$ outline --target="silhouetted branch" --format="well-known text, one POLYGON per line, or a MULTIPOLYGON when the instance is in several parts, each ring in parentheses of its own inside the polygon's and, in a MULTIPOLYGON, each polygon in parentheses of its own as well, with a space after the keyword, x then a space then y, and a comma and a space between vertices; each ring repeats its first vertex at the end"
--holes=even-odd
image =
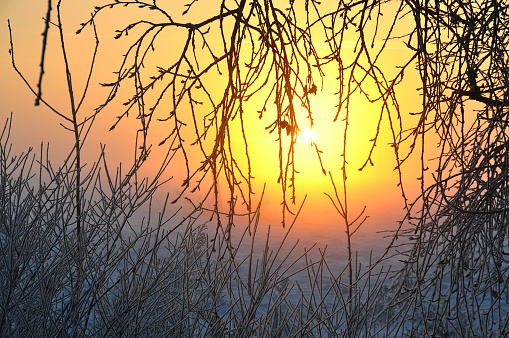
POLYGON ((44 72, 44 64, 46 52, 48 32, 49 28, 50 20, 50 16, 52 8, 51 5, 51 0, 48 0, 48 8, 46 16, 44 19, 45 21, 45 26, 44 30, 42 34, 43 38, 41 57, 39 78, 37 86, 38 90, 35 102, 35 105, 38 106, 42 95, 42 80, 44 72))

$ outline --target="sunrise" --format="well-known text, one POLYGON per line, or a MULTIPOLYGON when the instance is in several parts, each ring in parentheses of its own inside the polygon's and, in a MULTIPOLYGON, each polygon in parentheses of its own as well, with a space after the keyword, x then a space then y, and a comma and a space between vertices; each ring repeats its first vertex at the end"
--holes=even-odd
POLYGON ((305 129, 301 131, 300 131, 297 133, 298 137, 298 142, 307 143, 312 143, 317 141, 317 135, 315 131, 309 129, 305 129))
POLYGON ((509 232, 506 226, 509 175, 507 118, 509 103, 508 53, 509 5, 504 2, 410 1, 220 0, 180 0, 14 1, 0 2, 0 103, 0 337, 330 337, 506 337, 509 323, 509 232))

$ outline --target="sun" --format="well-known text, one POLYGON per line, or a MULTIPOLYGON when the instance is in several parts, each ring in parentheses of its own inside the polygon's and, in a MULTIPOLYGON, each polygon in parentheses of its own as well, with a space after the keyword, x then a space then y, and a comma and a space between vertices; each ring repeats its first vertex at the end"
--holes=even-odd
POLYGON ((298 142, 307 143, 315 143, 317 140, 317 135, 315 131, 308 129, 304 129, 300 131, 299 131, 297 135, 297 140, 298 142))

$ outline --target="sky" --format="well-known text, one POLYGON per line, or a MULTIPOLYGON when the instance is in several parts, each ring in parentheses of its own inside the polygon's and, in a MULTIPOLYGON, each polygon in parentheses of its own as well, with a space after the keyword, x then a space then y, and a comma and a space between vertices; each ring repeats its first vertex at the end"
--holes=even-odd
MULTIPOLYGON (((38 78, 43 28, 47 2, 38 0, 1 0, 0 5, 0 67, 3 79, 0 83, 0 117, 2 122, 13 113, 12 141, 17 152, 33 146, 38 153, 41 144, 50 144, 50 157, 57 162, 63 159, 72 148, 72 134, 60 126, 61 120, 46 107, 34 107, 34 97, 12 67, 9 51, 9 32, 7 28, 7 18, 11 23, 16 65, 34 88, 38 78)), ((365 161, 376 127, 378 112, 376 106, 353 98, 352 103, 348 155, 349 168, 348 188, 353 216, 366 207, 366 214, 371 216, 365 227, 377 229, 391 228, 402 215, 403 200, 399 189, 394 157, 391 153, 389 133, 383 134, 373 158, 375 166, 368 166, 362 173, 357 170, 365 161)), ((299 204, 307 194, 306 204, 300 220, 306 230, 319 223, 323 229, 336 227, 340 219, 324 193, 333 194, 330 177, 323 175, 313 147, 308 142, 296 143, 296 164, 299 171, 297 191, 299 204)), ((280 190, 277 184, 277 142, 263 129, 269 121, 261 120, 253 113, 249 125, 250 150, 253 157, 253 175, 256 179, 255 187, 259 194, 266 184, 263 219, 276 224, 279 216, 280 190)), ((111 132, 108 132, 122 106, 116 102, 98 117, 87 141, 86 159, 90 164, 97 158, 101 144, 105 144, 108 159, 113 166, 132 161, 137 122, 132 118, 111 132)), ((112 72, 118 67, 125 45, 112 38, 114 31, 136 15, 127 11, 120 17, 101 17, 97 23, 100 42, 96 66, 89 91, 82 108, 83 114, 89 114, 106 99, 107 92, 96 83, 112 81, 112 72)), ((325 82, 311 102, 315 110, 317 145, 323 151, 322 158, 326 170, 330 170, 338 183, 341 179, 340 171, 343 124, 331 122, 331 112, 335 112, 334 83, 325 82)), ((88 16, 92 8, 87 2, 63 1, 63 19, 71 69, 76 83, 75 92, 81 94, 94 47, 94 38, 90 28, 78 36, 73 33, 88 16)), ((43 81, 43 97, 60 111, 68 111, 69 104, 56 29, 50 27, 46 71, 43 81)), ((401 110, 405 112, 417 109, 420 102, 416 89, 419 85, 416 74, 408 74, 400 96, 401 110)), ((404 180, 411 198, 418 194, 419 158, 414 156, 406 167, 404 180)), ((406 50, 393 44, 382 63, 394 72, 396 68, 392 61, 402 59, 406 50)), ((160 63, 182 44, 182 35, 168 37, 168 46, 159 57, 160 63)), ((207 6, 213 2, 208 2, 193 12, 197 20, 207 16, 212 9, 207 6)), ((182 12, 184 2, 172 2, 175 12, 182 12)), ((255 101, 246 105, 254 111, 258 107, 255 101)), ((177 188, 171 181, 167 191, 175 192, 177 188)), ((170 173, 178 178, 182 176, 176 169, 170 173)), ((52 22, 57 14, 54 10, 52 22)))

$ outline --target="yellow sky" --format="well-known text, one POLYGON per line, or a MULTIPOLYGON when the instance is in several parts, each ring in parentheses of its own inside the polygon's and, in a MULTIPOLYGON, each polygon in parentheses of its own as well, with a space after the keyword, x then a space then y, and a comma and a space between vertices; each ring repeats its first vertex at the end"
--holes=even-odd
MULTIPOLYGON (((59 126, 59 120, 46 108, 33 106, 34 99, 22 81, 16 74, 10 64, 7 18, 11 19, 17 64, 34 87, 37 80, 44 23, 42 19, 46 11, 46 2, 33 0, 19 1, 8 0, 0 3, 0 63, 3 75, 0 84, 0 116, 3 120, 14 112, 13 140, 16 149, 23 150, 28 146, 37 146, 42 142, 51 142, 52 156, 56 159, 62 158, 72 148, 72 135, 59 126)), ((382 133, 377 150, 373 156, 375 167, 368 166, 362 173, 357 170, 365 161, 375 131, 380 106, 354 97, 351 102, 347 152, 348 170, 348 186, 353 214, 359 211, 366 205, 368 214, 373 216, 370 221, 373 226, 399 217, 402 205, 396 172, 392 171, 396 162, 388 145, 392 136, 386 132, 382 133)), ((276 182, 278 177, 276 136, 267 132, 264 128, 271 123, 270 118, 259 120, 256 111, 261 107, 255 98, 246 104, 247 133, 258 197, 263 185, 267 184, 267 193, 265 199, 266 218, 275 223, 280 207, 281 192, 276 182)), ((307 143, 296 143, 296 169, 300 171, 297 184, 298 202, 308 195, 306 207, 302 217, 303 223, 311 223, 319 218, 324 225, 339 220, 323 192, 332 193, 329 177, 323 175, 314 148, 307 143)), ((338 183, 341 179, 341 158, 344 123, 331 121, 336 113, 335 83, 326 79, 316 96, 311 96, 311 105, 315 120, 314 130, 317 135, 317 147, 323 151, 322 158, 326 170, 332 172, 338 183)), ((133 118, 122 124, 112 132, 107 132, 122 107, 119 100, 101 115, 87 143, 89 162, 97 157, 100 142, 107 144, 107 154, 115 166, 119 161, 128 162, 133 158, 134 131, 138 128, 133 118)), ((71 64, 77 84, 76 93, 83 89, 82 80, 86 75, 94 42, 91 29, 78 36, 73 34, 80 22, 86 19, 91 7, 84 2, 64 1, 64 21, 69 33, 66 37, 71 57, 71 64)), ((129 15, 126 11, 121 17, 107 17, 98 22, 101 43, 99 51, 97 69, 92 81, 107 82, 113 79, 111 72, 116 70, 122 53, 122 42, 111 39, 114 29, 120 28, 115 21, 129 22, 129 15)), ((43 85, 43 95, 59 109, 68 110, 62 69, 59 65, 58 42, 53 28, 47 58, 47 71, 43 85)), ((405 88, 399 96, 402 112, 415 111, 419 106, 418 86, 416 74, 407 74, 408 80, 399 88, 405 88)), ((105 98, 105 90, 91 86, 90 95, 84 103, 83 114, 90 114, 105 98)), ((381 63, 391 72, 397 71, 393 61, 403 59, 406 51, 393 43, 381 63)), ((417 193, 418 158, 414 158, 407 166, 405 180, 413 196, 417 193)), ((181 45, 181 38, 179 34, 168 37, 167 54, 161 53, 155 58, 157 62, 164 62, 181 45)), ((161 124, 154 128, 156 146, 161 137, 157 133, 164 133, 165 125, 161 124)), ((302 129, 310 127, 303 110, 298 124, 302 129)), ((209 14, 212 9, 205 6, 196 15, 197 20, 209 14)), ((243 148, 239 134, 233 137, 234 147, 243 148)), ((184 176, 176 170, 170 173, 179 179, 184 176)), ((183 4, 172 2, 176 9, 183 4)), ((332 68, 325 71, 331 73, 338 72, 332 68)), ((217 87, 221 89, 221 81, 217 79, 217 87)), ((353 44, 347 44, 347 48, 353 48, 353 44)), ((156 149, 154 157, 161 151, 156 149)))

